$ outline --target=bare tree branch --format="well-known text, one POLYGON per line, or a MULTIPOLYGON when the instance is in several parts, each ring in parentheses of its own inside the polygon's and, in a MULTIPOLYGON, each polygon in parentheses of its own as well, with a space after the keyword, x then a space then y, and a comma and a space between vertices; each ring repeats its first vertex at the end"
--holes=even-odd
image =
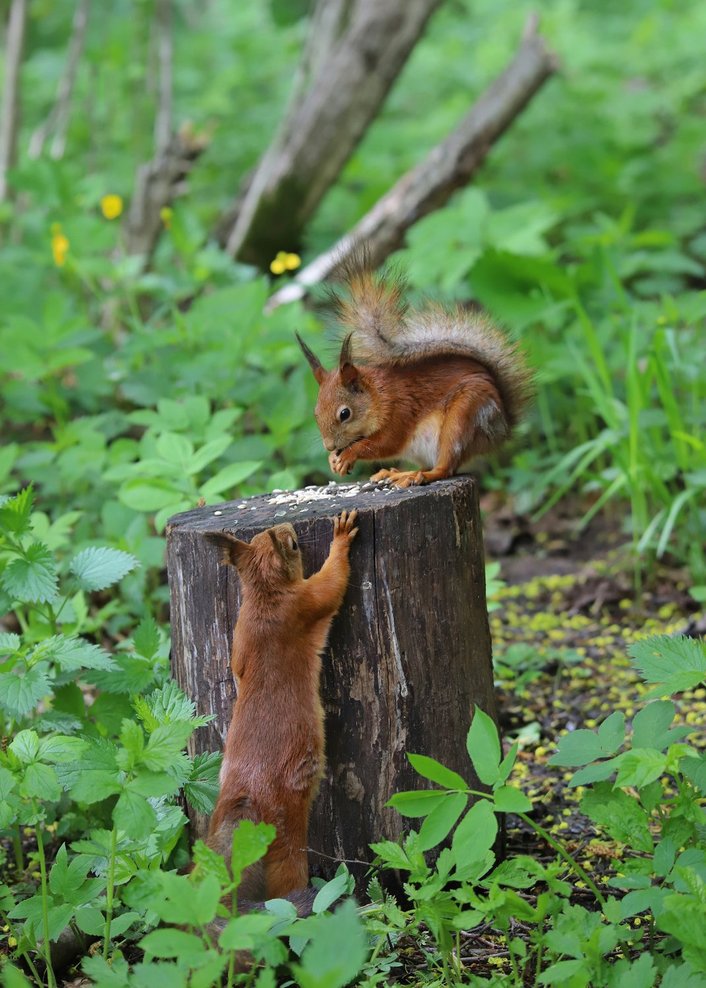
POLYGON ((309 46, 304 56, 304 77, 310 81, 305 93, 290 106, 279 132, 255 171, 236 210, 228 210, 228 226, 220 225, 216 235, 230 254, 265 266, 278 248, 297 246, 304 226, 338 175, 370 124, 440 0, 319 0, 312 21, 309 46))
POLYGON ((198 134, 186 123, 177 134, 173 134, 173 75, 172 0, 157 0, 155 19, 158 75, 154 138, 155 154, 153 159, 137 168, 135 187, 126 219, 126 246, 128 253, 142 255, 145 266, 149 262, 163 226, 163 210, 182 192, 187 178, 194 164, 207 145, 207 136, 198 134))
POLYGON ((24 45, 27 11, 27 0, 12 0, 7 31, 5 66, 5 75, 2 102, 0 109, 0 201, 4 201, 8 196, 8 171, 13 167, 16 157, 20 110, 20 74, 24 45))
POLYGON ((172 0, 157 0, 155 15, 156 20, 158 75, 158 108, 155 120, 155 129, 154 136, 156 153, 159 155, 165 152, 170 142, 172 133, 173 51, 172 28, 172 0))
POLYGON ((300 271, 294 282, 285 286, 273 295, 268 304, 269 311, 282 304, 303 298, 309 287, 330 278, 361 243, 365 244, 373 265, 377 265, 402 244, 406 231, 419 219, 444 205, 455 190, 466 184, 485 158, 494 142, 502 135, 546 80, 557 68, 557 61, 537 31, 537 20, 533 17, 528 21, 520 48, 507 68, 483 94, 453 132, 430 152, 424 160, 399 180, 348 233, 331 248, 300 271))
POLYGON ((30 158, 35 159, 42 154, 46 140, 53 129, 54 135, 50 150, 51 158, 60 159, 64 155, 73 94, 79 63, 83 52, 89 16, 91 0, 79 0, 74 16, 68 54, 63 73, 58 84, 56 101, 46 119, 33 133, 30 139, 28 152, 30 158))

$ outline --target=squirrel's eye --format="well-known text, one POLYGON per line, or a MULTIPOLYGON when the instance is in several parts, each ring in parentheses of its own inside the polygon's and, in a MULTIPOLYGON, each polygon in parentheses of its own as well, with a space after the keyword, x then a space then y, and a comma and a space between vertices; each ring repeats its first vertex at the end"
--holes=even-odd
POLYGON ((291 544, 292 551, 296 551, 298 549, 298 545, 296 541, 297 540, 291 539, 292 545, 291 544))
POLYGON ((343 422, 347 420, 351 417, 351 409, 345 406, 339 409, 338 415, 339 421, 343 422))

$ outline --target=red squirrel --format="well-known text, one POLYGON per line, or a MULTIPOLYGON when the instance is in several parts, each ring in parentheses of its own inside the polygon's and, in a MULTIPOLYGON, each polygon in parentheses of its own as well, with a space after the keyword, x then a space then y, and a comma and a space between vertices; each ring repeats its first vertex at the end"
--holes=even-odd
POLYGON ((234 632, 231 663, 238 691, 226 740, 220 778, 221 788, 209 826, 207 843, 229 861, 233 830, 243 820, 272 823, 278 831, 263 860, 245 870, 238 896, 240 909, 273 898, 288 897, 302 913, 310 906, 305 888, 308 884, 307 839, 309 813, 324 769, 324 716, 319 694, 321 657, 333 618, 341 606, 349 578, 349 548, 357 533, 355 510, 335 518, 330 552, 320 571, 305 579, 296 533, 290 524, 281 524, 258 534, 248 544, 227 533, 206 533, 206 538, 218 547, 221 563, 236 566, 242 586, 242 601, 234 632))
POLYGON ((386 480, 402 488, 452 476, 475 456, 493 451, 507 438, 524 411, 532 392, 532 376, 518 348, 486 316, 431 304, 414 311, 404 303, 405 280, 398 276, 387 278, 368 269, 364 257, 356 259, 346 272, 347 295, 331 293, 341 323, 348 331, 343 342, 337 368, 328 372, 297 333, 297 338, 320 387, 315 414, 332 471, 344 477, 358 460, 409 460, 420 465, 420 470, 383 469, 371 476, 372 481, 386 480))

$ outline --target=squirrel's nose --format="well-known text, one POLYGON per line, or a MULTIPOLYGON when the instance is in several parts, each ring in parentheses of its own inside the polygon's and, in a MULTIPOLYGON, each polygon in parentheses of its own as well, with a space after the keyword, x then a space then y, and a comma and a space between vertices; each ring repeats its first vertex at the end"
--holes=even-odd
POLYGON ((336 443, 332 440, 323 440, 323 443, 326 450, 330 452, 336 450, 336 443))

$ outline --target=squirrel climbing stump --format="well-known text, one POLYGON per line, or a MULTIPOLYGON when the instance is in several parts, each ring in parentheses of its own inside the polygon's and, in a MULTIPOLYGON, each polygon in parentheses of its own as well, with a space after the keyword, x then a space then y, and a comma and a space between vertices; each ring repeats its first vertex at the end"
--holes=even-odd
MULTIPOLYGON (((351 550, 351 575, 344 603, 333 624, 323 659, 321 694, 326 717, 326 771, 311 811, 308 846, 311 873, 331 878, 340 859, 359 863, 350 870, 363 874, 362 862, 373 860, 370 842, 397 838, 418 821, 404 819, 384 804, 396 790, 432 788, 411 769, 405 752, 430 755, 460 774, 478 788, 464 744, 474 703, 495 718, 491 647, 486 608, 483 546, 476 485, 470 477, 457 477, 427 486, 402 490, 368 483, 338 484, 292 492, 277 492, 182 513, 172 518, 167 528, 172 635, 172 672, 201 715, 212 714, 214 719, 192 737, 191 754, 222 749, 236 692, 230 665, 231 642, 239 605, 239 580, 233 568, 219 566, 218 555, 203 533, 227 531, 246 541, 264 529, 286 521, 294 525, 304 558, 305 576, 319 568, 329 552, 334 518, 343 510, 358 509, 359 534, 351 550)), ((206 818, 192 814, 193 836, 205 836, 206 818)))

